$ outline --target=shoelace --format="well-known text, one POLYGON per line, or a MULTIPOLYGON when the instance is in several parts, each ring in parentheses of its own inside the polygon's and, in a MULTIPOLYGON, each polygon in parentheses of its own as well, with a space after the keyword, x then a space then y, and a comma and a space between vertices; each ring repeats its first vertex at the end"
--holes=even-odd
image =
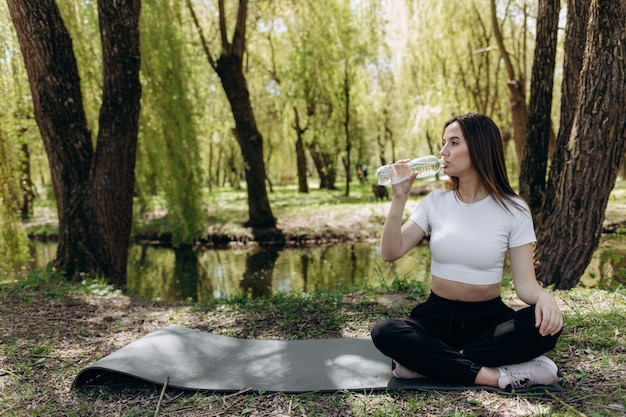
POLYGON ((532 384, 534 382, 533 379, 535 375, 532 370, 521 370, 513 372, 504 367, 503 369, 504 373, 508 376, 511 387, 517 389, 526 388, 528 383, 532 384))

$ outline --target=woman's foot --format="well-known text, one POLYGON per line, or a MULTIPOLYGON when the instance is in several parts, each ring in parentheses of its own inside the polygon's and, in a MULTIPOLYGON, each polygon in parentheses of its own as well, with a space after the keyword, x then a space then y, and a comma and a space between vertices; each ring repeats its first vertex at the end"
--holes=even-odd
POLYGON ((409 369, 404 366, 393 359, 392 364, 392 375, 399 379, 410 379, 425 378, 425 376, 409 369))
POLYGON ((500 374, 498 385, 502 390, 508 387, 515 389, 525 388, 531 385, 551 385, 559 381, 558 370, 558 366, 546 356, 542 355, 530 361, 518 364, 502 366, 497 368, 500 374))

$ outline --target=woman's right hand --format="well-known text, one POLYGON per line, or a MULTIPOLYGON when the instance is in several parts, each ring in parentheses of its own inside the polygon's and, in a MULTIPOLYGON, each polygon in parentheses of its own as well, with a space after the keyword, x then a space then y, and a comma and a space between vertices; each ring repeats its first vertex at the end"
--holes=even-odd
MULTIPOLYGON (((392 185, 393 196, 401 198, 407 197, 412 189, 412 185, 414 181, 417 176, 417 173, 412 173, 407 179, 398 183, 392 185)), ((410 159, 403 159, 405 160, 400 160, 394 163, 394 168, 399 172, 406 170, 410 170, 409 165, 410 159)))

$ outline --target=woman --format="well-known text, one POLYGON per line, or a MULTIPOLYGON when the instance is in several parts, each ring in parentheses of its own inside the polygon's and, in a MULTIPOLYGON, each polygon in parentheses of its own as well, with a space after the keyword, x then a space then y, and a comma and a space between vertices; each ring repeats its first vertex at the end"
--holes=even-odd
POLYGON ((510 186, 506 172, 502 139, 498 128, 492 120, 482 114, 470 113, 452 119, 445 124, 440 154, 443 158, 442 167, 451 180, 453 189, 433 191, 419 204, 406 223, 402 224, 404 208, 416 174, 393 187, 393 196, 381 238, 381 255, 385 261, 393 261, 403 256, 430 232, 432 286, 429 298, 413 309, 409 318, 383 320, 372 328, 372 341, 380 351, 393 359, 393 375, 399 378, 414 378, 423 376, 464 385, 478 384, 503 388, 522 388, 529 384, 551 385, 559 380, 557 365, 543 354, 554 347, 563 327, 563 317, 555 298, 541 287, 535 277, 533 261, 533 245, 536 240, 531 215, 527 205, 510 186), (504 260, 507 251, 516 294, 529 306, 516 312, 503 303, 500 296, 504 260))

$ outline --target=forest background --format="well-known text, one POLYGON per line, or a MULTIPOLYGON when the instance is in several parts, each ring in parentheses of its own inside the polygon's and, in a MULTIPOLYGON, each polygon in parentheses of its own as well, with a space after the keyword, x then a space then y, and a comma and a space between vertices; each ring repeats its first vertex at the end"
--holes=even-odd
POLYGON ((437 151, 442 123, 452 115, 474 110, 491 116, 501 127, 507 146, 509 167, 521 194, 531 205, 538 234, 537 274, 542 283, 562 289, 575 287, 599 242, 606 205, 623 159, 626 119, 624 108, 624 2, 586 1, 449 1, 245 1, 233 2, 155 1, 59 1, 8 0, 1 10, 3 115, 0 127, 3 190, 3 254, 24 248, 24 233, 16 214, 24 221, 34 216, 35 199, 55 203, 59 224, 59 243, 54 267, 72 278, 84 273, 101 274, 120 287, 125 283, 127 250, 132 226, 159 210, 166 214, 173 245, 192 244, 207 234, 206 198, 226 187, 246 187, 249 219, 243 221, 259 240, 281 241, 267 193, 275 187, 297 184, 297 192, 306 193, 311 183, 329 191, 341 184, 347 196, 358 168, 437 151))

